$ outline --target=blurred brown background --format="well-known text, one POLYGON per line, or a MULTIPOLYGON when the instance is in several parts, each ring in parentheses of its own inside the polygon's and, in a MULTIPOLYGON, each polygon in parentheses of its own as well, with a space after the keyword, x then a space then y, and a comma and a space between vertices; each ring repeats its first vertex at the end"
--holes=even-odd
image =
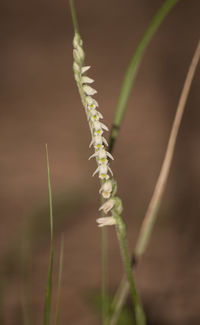
MULTIPOLYGON (((0 203, 1 209, 0 250, 0 325, 42 324, 43 303, 47 276, 49 245, 48 196, 45 150, 45 143, 48 143, 54 200, 55 222, 55 265, 53 301, 53 312, 55 311, 56 289, 60 235, 64 232, 65 242, 63 290, 61 300, 60 324, 87 325, 99 323, 98 316, 88 303, 87 298, 89 292, 101 287, 100 241, 101 235, 95 221, 98 215, 98 179, 90 178, 96 163, 87 160, 91 153, 88 147, 90 134, 72 74, 72 44, 73 30, 67 1, 39 0, 0 1, 1 58, 0 63, 0 105, 1 109, 0 128, 0 165, 1 174, 0 203)), ((112 168, 118 179, 119 192, 124 202, 124 215, 128 225, 128 235, 132 252, 139 228, 153 190, 160 169, 176 107, 189 64, 198 41, 200 26, 200 2, 196 0, 182 0, 165 20, 147 50, 134 87, 126 116, 114 154, 115 158, 112 168)), ((200 152, 199 148, 200 130, 199 126, 200 120, 200 72, 198 68, 191 90, 179 135, 173 164, 158 221, 149 247, 137 270, 137 282, 148 316, 149 324, 200 325, 200 234, 200 152)), ((158 0, 113 0, 107 1, 77 0, 76 5, 88 63, 92 65, 90 76, 94 78, 98 94, 97 99, 106 124, 111 125, 118 93, 125 69, 133 51, 155 12, 164 1, 158 0)), ((110 229, 110 288, 113 293, 122 275, 122 266, 114 230, 110 229)))

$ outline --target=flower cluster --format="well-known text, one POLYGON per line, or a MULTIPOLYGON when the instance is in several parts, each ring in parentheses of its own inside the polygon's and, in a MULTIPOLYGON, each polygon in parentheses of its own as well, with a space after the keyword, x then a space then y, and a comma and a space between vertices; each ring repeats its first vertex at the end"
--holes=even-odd
MULTIPOLYGON (((84 74, 90 69, 90 66, 84 66, 84 62, 85 56, 83 48, 83 43, 78 33, 75 33, 73 44, 74 48, 73 53, 74 60, 73 67, 75 77, 83 105, 84 106, 90 129, 92 138, 90 145, 90 147, 93 146, 94 152, 88 159, 96 158, 97 164, 97 168, 93 174, 93 175, 98 174, 102 184, 100 191, 99 191, 103 198, 107 200, 100 209, 107 213, 112 209, 115 203, 115 200, 111 198, 113 190, 113 181, 111 178, 113 175, 111 168, 109 166, 109 159, 113 160, 112 155, 105 149, 108 145, 107 141, 103 135, 104 131, 108 131, 108 127, 101 122, 103 116, 98 110, 98 102, 92 97, 98 92, 89 85, 95 81, 84 74)), ((114 218, 112 216, 110 217, 96 219, 100 227, 106 225, 112 225, 116 223, 114 218)))

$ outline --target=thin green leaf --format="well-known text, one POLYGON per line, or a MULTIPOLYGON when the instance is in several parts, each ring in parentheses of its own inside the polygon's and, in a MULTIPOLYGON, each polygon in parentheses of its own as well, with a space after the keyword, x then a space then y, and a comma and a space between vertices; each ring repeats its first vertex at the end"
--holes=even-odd
POLYGON ((112 152, 114 144, 118 135, 127 106, 130 95, 136 76, 139 67, 143 56, 146 49, 148 45, 164 19, 170 11, 176 4, 179 0, 166 0, 159 10, 157 12, 153 18, 149 26, 145 32, 134 53, 129 64, 124 77, 121 88, 116 108, 109 141, 109 152, 112 152))
POLYGON ((55 325, 58 325, 59 323, 59 315, 60 299, 61 295, 62 281, 63 266, 63 262, 64 246, 64 238, 62 234, 61 241, 60 251, 59 266, 59 271, 58 280, 58 284, 57 299, 56 310, 55 325))
POLYGON ((47 167, 48 181, 49 199, 50 219, 50 253, 49 262, 48 279, 47 284, 45 301, 44 312, 44 317, 43 324, 45 325, 49 325, 50 320, 51 308, 52 285, 53 273, 53 254, 54 256, 53 249, 53 216, 52 197, 51 184, 50 175, 50 171, 48 153, 48 149, 46 144, 46 151, 47 167))

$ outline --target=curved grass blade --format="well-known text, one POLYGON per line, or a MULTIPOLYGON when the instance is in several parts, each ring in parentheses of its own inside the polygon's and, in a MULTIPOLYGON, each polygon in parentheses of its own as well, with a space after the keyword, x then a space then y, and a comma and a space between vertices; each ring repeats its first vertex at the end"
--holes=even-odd
POLYGON ((48 181, 49 199, 50 219, 50 252, 49 263, 48 278, 46 292, 45 303, 44 310, 44 314, 43 325, 49 325, 50 320, 51 308, 52 287, 53 273, 53 259, 54 255, 53 246, 53 215, 52 196, 51 184, 50 173, 50 168, 49 164, 48 149, 46 144, 46 153, 47 167, 48 181))
POLYGON ((64 238, 62 234, 61 240, 60 253, 59 264, 59 268, 58 283, 57 300, 56 308, 55 325, 58 325, 59 323, 59 315, 60 299, 61 295, 62 281, 63 266, 63 262, 64 246, 64 238))
MULTIPOLYGON (((179 101, 176 112, 171 131, 165 155, 159 176, 151 199, 146 213, 142 224, 138 239, 136 245, 135 253, 132 259, 134 261, 133 266, 135 266, 137 261, 139 260, 144 253, 151 236, 161 202, 168 178, 176 143, 178 133, 182 119, 185 107, 186 102, 188 97, 191 85, 198 63, 200 59, 200 43, 199 41, 191 62, 184 84, 179 101)), ((127 297, 129 289, 128 283, 125 277, 122 280, 113 302, 113 307, 115 311, 112 316, 110 324, 112 325, 116 324, 120 311, 127 297)))
POLYGON ((114 119, 112 125, 110 137, 109 142, 109 152, 112 152, 116 139, 118 135, 127 106, 133 84, 135 80, 138 69, 145 51, 148 45, 164 19, 170 11, 176 4, 179 0, 166 0, 162 6, 159 9, 153 18, 149 26, 145 32, 134 53, 129 64, 124 77, 121 88, 116 108, 115 113, 114 119))

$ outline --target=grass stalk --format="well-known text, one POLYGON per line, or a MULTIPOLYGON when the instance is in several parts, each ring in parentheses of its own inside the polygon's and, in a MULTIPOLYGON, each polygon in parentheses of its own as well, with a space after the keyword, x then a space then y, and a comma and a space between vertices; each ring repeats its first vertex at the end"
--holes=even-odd
POLYGON ((52 196, 51 183, 50 174, 50 170, 48 152, 48 148, 46 144, 46 152, 47 168, 48 182, 49 200, 50 220, 50 251, 49 264, 48 277, 46 291, 45 303, 44 310, 44 314, 43 325, 49 325, 50 321, 51 309, 52 286, 53 274, 53 259, 54 255, 53 248, 53 213, 52 196))
POLYGON ((170 11, 180 0, 166 0, 163 4, 159 9, 153 18, 138 45, 132 57, 128 66, 122 83, 120 92, 118 100, 116 107, 114 119, 112 125, 110 137, 109 142, 109 152, 112 152, 115 143, 122 123, 122 121, 126 111, 127 105, 130 95, 137 73, 139 67, 144 54, 147 47, 154 35, 157 30, 164 19, 170 11))
POLYGON ((60 252, 59 263, 59 267, 58 282, 57 299, 56 308, 55 325, 58 325, 59 323, 59 316, 60 302, 61 294, 62 282, 63 264, 64 246, 64 238, 62 234, 61 239, 60 252))
POLYGON ((102 254, 102 321, 103 325, 107 325, 107 319, 109 310, 108 293, 108 229, 105 227, 103 227, 101 231, 102 239, 101 238, 102 250, 101 248, 102 254))
MULTIPOLYGON (((180 97, 176 112, 171 131, 166 151, 160 173, 151 199, 146 212, 141 228, 136 245, 135 252, 133 260, 137 262, 145 252, 151 236, 163 195, 166 185, 173 157, 178 133, 182 119, 186 103, 194 76, 200 57, 200 43, 199 41, 192 59, 184 84, 180 97)), ((112 325, 116 324, 120 311, 127 297, 129 288, 126 278, 124 277, 122 280, 113 302, 114 312, 112 316, 110 324, 112 325)))
POLYGON ((125 223, 121 217, 115 213, 114 216, 117 221, 116 229, 120 247, 121 251, 122 258, 126 275, 127 279, 127 283, 129 283, 130 290, 132 298, 134 310, 135 312, 135 317, 136 325, 144 325, 146 324, 146 320, 141 301, 138 292, 137 292, 133 276, 129 253, 128 252, 126 233, 126 227, 125 223))

